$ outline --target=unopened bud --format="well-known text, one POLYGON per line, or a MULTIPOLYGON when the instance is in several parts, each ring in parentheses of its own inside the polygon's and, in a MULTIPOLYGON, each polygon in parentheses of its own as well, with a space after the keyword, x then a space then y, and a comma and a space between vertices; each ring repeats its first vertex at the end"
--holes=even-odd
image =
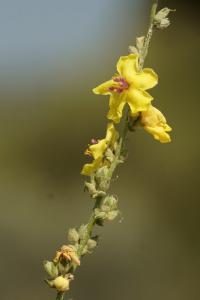
POLYGON ((138 54, 138 49, 134 46, 129 46, 129 52, 132 54, 138 54))
POLYGON ((46 271, 51 278, 54 278, 58 276, 58 270, 54 263, 50 261, 44 261, 43 263, 45 271, 46 271))
POLYGON ((111 211, 112 210, 117 208, 117 204, 118 202, 117 200, 114 196, 110 195, 112 196, 107 196, 104 200, 103 205, 105 205, 109 207, 111 211))
POLYGON ((162 9, 155 15, 154 20, 158 22, 159 22, 163 19, 167 17, 169 15, 170 11, 173 11, 167 7, 166 7, 162 9))
POLYGON ((101 219, 102 220, 106 219, 107 213, 102 211, 99 209, 95 209, 95 218, 97 219, 101 219))
POLYGON ((114 220, 118 215, 119 214, 119 210, 114 210, 110 212, 109 212, 107 216, 107 219, 110 221, 114 220))
POLYGON ((105 155, 106 159, 112 163, 114 159, 115 155, 114 157, 113 151, 109 148, 108 148, 105 153, 105 155))
POLYGON ((156 27, 156 28, 160 29, 164 29, 168 27, 170 25, 170 21, 168 17, 169 13, 174 11, 176 10, 172 10, 166 7, 162 9, 155 15, 154 20, 154 24, 156 27))
POLYGON ((57 290, 61 292, 65 292, 65 291, 69 290, 69 283, 70 283, 69 279, 65 278, 61 276, 57 277, 57 278, 53 280, 53 285, 57 290))
POLYGON ((80 226, 79 231, 79 235, 80 239, 84 239, 87 235, 88 234, 87 229, 87 225, 84 225, 84 224, 80 226))
POLYGON ((96 193, 96 188, 94 183, 86 182, 85 181, 85 186, 88 191, 90 195, 92 195, 96 193))
POLYGON ((88 250, 90 250, 90 251, 96 248, 97 244, 96 240, 92 239, 89 239, 87 243, 88 250))
POLYGON ((136 45, 138 50, 141 51, 144 45, 145 37, 143 36, 139 37, 137 37, 136 40, 136 45))
POLYGON ((75 242, 74 243, 78 242, 79 238, 79 235, 76 229, 75 228, 71 228, 70 230, 69 228, 68 237, 69 242, 73 242, 71 243, 75 242))

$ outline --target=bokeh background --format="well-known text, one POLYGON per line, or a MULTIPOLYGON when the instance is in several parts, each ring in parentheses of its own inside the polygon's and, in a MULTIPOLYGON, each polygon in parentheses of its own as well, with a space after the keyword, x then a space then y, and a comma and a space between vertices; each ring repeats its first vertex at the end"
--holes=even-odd
MULTIPOLYGON (((56 1, 48 0, 0 0, 0 7, 0 145, 0 194, 1 208, 0 212, 1 246, 0 291, 2 300, 21 299, 38 300, 55 299, 55 293, 43 284, 44 274, 41 261, 52 258, 55 251, 65 241, 68 228, 85 222, 93 203, 83 191, 84 178, 79 174, 82 166, 86 161, 83 152, 91 137, 104 137, 108 101, 106 97, 94 96, 90 90, 113 74, 118 56, 127 54, 127 47, 134 42, 135 36, 145 34, 151 1, 135 0, 62 0, 56 1)), ((170 28, 154 35, 146 65, 154 68, 160 77, 159 85, 150 92, 155 96, 154 104, 164 112, 173 130, 171 144, 163 145, 153 140, 151 136, 141 130, 131 135, 129 143, 129 156, 127 162, 118 169, 119 179, 113 183, 112 190, 119 198, 124 221, 110 223, 102 229, 100 245, 94 254, 84 259, 66 299, 81 300, 123 299, 146 300, 197 300, 200 296, 200 270, 199 165, 199 91, 200 51, 198 11, 200 6, 190 1, 167 1, 160 1, 160 5, 178 9, 175 15, 171 15, 172 24, 170 28)))

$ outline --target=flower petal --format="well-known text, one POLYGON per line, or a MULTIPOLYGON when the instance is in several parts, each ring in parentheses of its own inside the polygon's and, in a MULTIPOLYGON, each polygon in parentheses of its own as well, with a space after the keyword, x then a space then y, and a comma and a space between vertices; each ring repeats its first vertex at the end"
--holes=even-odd
POLYGON ((139 112, 147 110, 153 98, 151 95, 144 91, 142 91, 131 86, 128 91, 127 101, 130 107, 131 111, 131 113, 133 116, 139 112))
POLYGON ((118 133, 115 128, 113 123, 109 123, 107 127, 106 137, 106 141, 107 141, 109 145, 114 143, 116 141, 118 134, 118 133))
POLYGON ((169 135, 165 130, 164 127, 151 127, 145 126, 144 129, 153 136, 156 140, 158 140, 162 143, 166 143, 171 142, 171 139, 169 135))
POLYGON ((117 69, 120 75, 121 76, 129 83, 131 83, 132 82, 135 75, 138 71, 138 55, 136 54, 131 54, 127 56, 121 56, 117 64, 117 69))
POLYGON ((110 81, 107 81, 93 89, 93 91, 95 94, 110 95, 111 93, 111 91, 109 91, 109 88, 113 86, 114 82, 113 80, 108 80, 110 81))
POLYGON ((93 174, 101 165, 102 161, 101 159, 96 159, 98 160, 93 160, 93 162, 89 164, 85 164, 83 167, 82 171, 81 172, 82 175, 89 176, 93 174))
POLYGON ((157 86, 158 80, 158 75, 152 70, 154 69, 149 68, 145 68, 140 72, 136 74, 135 75, 132 81, 132 84, 137 88, 143 90, 147 90, 153 88, 156 84, 157 86))
POLYGON ((123 109, 126 102, 126 93, 121 93, 123 94, 112 94, 110 98, 110 102, 109 103, 110 109, 107 115, 107 118, 114 121, 115 123, 119 123, 122 116, 123 109))
POLYGON ((106 139, 103 139, 101 140, 96 144, 90 146, 89 149, 91 152, 91 153, 95 160, 102 157, 105 151, 107 146, 107 142, 106 139))

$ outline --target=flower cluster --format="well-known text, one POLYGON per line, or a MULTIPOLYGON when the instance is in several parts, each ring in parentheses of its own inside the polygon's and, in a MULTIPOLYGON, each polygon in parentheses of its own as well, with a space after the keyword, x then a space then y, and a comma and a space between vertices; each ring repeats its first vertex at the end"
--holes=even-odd
POLYGON ((47 284, 51 287, 55 289, 59 292, 64 292, 68 291, 70 286, 70 282, 74 279, 73 270, 78 266, 80 266, 80 257, 86 254, 90 254, 96 248, 97 244, 97 237, 88 237, 88 230, 87 225, 81 225, 79 229, 73 228, 69 229, 68 234, 68 240, 70 244, 62 246, 56 253, 54 258, 50 261, 44 261, 44 267, 49 277, 49 278, 45 280, 47 284), (81 246, 82 247, 81 254, 80 251, 81 246))
MULTIPOLYGON (((114 123, 119 123, 123 115, 125 105, 128 105, 130 117, 138 118, 141 126, 157 140, 158 140, 162 143, 167 143, 171 141, 171 139, 168 133, 173 129, 168 125, 164 116, 157 108, 153 107, 151 103, 154 98, 146 91, 157 85, 158 81, 158 75, 150 68, 145 68, 141 71, 139 63, 140 59, 139 51, 137 54, 132 53, 127 56, 121 56, 117 64, 117 73, 109 80, 93 89, 94 94, 108 95, 110 97, 109 102, 109 111, 106 117, 113 122, 108 124, 106 136, 105 138, 100 140, 92 139, 90 144, 84 154, 91 156, 93 159, 92 163, 85 164, 81 173, 87 176, 91 176, 101 167, 110 163, 106 156, 107 150, 111 151, 113 153, 115 146, 118 140, 119 135, 114 126, 114 123)), ((136 44, 143 43, 140 38, 136 44)))

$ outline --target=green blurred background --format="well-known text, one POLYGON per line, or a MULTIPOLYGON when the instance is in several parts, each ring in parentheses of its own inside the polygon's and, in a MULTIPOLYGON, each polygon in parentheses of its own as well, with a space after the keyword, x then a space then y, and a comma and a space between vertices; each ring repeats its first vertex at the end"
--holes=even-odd
MULTIPOLYGON (((151 1, 133 0, 111 0, 41 1, 9 0, 0 2, 0 33, 1 37, 0 56, 0 125, 1 137, 0 144, 1 253, 0 286, 2 300, 21 299, 35 300, 55 299, 55 293, 43 284, 44 273, 41 265, 44 259, 51 259, 55 251, 66 239, 68 227, 79 225, 86 220, 93 201, 83 191, 84 178, 79 174, 82 166, 87 160, 82 153, 92 137, 103 137, 107 121, 105 117, 108 109, 108 98, 92 95, 91 89, 114 74, 116 62, 120 55, 126 55, 128 45, 133 44, 136 35, 145 34, 151 1)), ((200 277, 199 200, 199 110, 199 77, 200 61, 199 22, 198 17, 199 5, 188 1, 160 1, 160 5, 178 9, 171 17, 172 21, 170 28, 154 35, 146 65, 154 68, 159 75, 159 85, 150 92, 155 96, 154 104, 164 112, 173 130, 171 144, 163 145, 153 140, 151 136, 141 130, 130 136, 128 161, 116 171, 120 178, 113 183, 112 190, 119 198, 124 221, 110 223, 102 229, 100 245, 94 254, 84 259, 66 299, 81 300, 123 299, 146 300, 196 300, 200 298, 199 281, 200 277)))

